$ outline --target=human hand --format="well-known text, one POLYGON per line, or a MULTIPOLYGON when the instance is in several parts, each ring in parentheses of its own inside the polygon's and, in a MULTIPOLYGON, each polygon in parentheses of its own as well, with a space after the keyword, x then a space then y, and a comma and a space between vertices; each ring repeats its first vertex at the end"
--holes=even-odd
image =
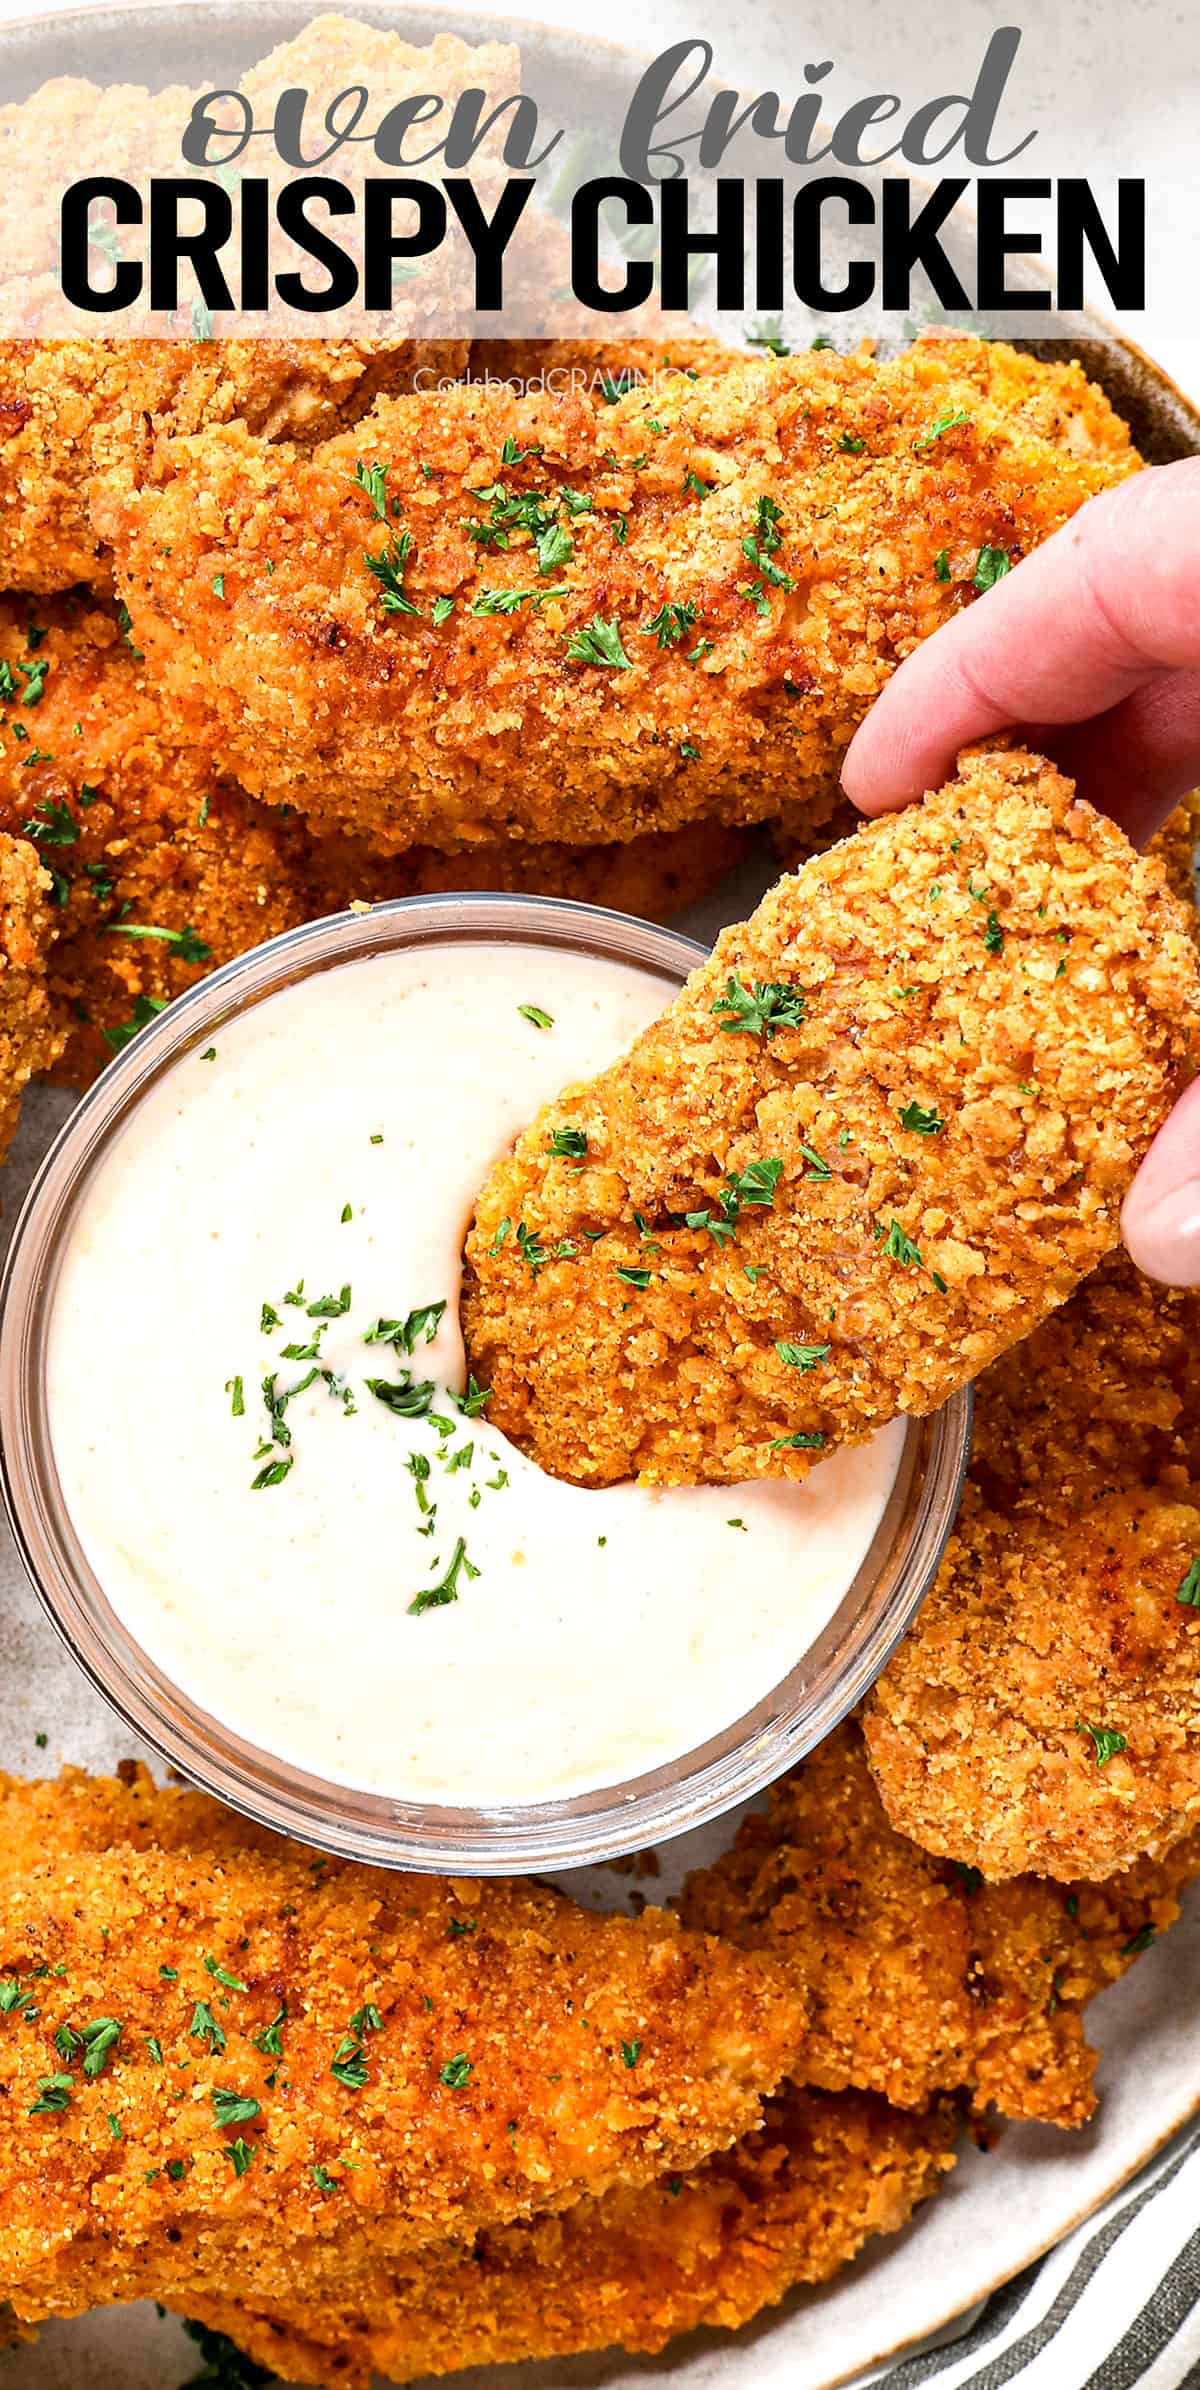
MULTIPOLYGON (((855 805, 870 816, 901 807, 948 778, 960 747, 1001 728, 1017 727, 1031 748, 1051 754, 1089 800, 1116 819, 1138 845, 1152 837, 1180 798, 1200 784, 1200 461, 1199 457, 1146 471, 1087 503, 1068 524, 905 660, 859 729, 844 758, 843 785, 855 805)), ((1200 1083, 1181 1100, 1149 1151, 1123 1207, 1122 1233, 1134 1261, 1149 1275, 1170 1284, 1200 1284, 1200 1083)))

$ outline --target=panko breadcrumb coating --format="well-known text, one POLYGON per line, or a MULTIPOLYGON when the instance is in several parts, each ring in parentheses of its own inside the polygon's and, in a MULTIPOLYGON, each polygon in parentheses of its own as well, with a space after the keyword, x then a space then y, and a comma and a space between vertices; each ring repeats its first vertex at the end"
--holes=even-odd
POLYGON ((970 1481, 939 1579, 866 1706, 867 1745, 892 1822, 934 1850, 1004 1878, 1026 1869, 1106 1879, 1144 1853, 1162 1854, 1200 1818, 1200 1290, 1170 1290, 1141 1277, 1122 1254, 1084 1283, 1068 1306, 980 1380, 970 1481))
MULTIPOLYGON (((0 2076, 8 2121, 0 2157, 0 2294, 24 2321, 148 2295, 177 2299, 216 2280, 273 2301, 318 2291, 415 2248, 695 2164, 745 2133, 803 2045, 805 2003, 772 1960, 687 1934, 666 1914, 598 1918, 531 1884, 411 1877, 324 1860, 285 1842, 230 1848, 225 1836, 90 1848, 78 1783, 37 1864, 0 1872, 0 2076)), ((106 1821, 120 1805, 110 1787, 99 1796, 106 1821)), ((142 1801, 171 1815, 176 1795, 142 1801)))
POLYGON ((668 1010, 612 1068, 547 1105, 483 1186, 467 1241, 462 1316, 470 1367, 494 1391, 488 1418, 551 1473, 579 1483, 717 1481, 805 1473, 815 1459, 900 1413, 925 1414, 1036 1325, 1117 1242, 1121 1196, 1194 1065, 1200 964, 1159 862, 1143 858, 1048 765, 1015 750, 967 753, 956 778, 922 806, 868 826, 770 891, 748 923, 729 928, 668 1010), (551 1138, 564 1123, 588 1141, 583 1160, 555 1158, 551 1138))
POLYGON ((566 2213, 483 2234, 472 2248, 448 2246, 377 2274, 351 2302, 302 2301, 283 2310, 249 2312, 226 2294, 193 2300, 190 2312, 289 2381, 368 2390, 375 2375, 396 2382, 483 2365, 608 2348, 654 2353, 675 2335, 704 2325, 736 2329, 799 2284, 827 2281, 874 2235, 898 2230, 952 2164, 957 2113, 943 2102, 922 2116, 902 2115, 870 2096, 829 2096, 791 2087, 765 2104, 763 2128, 697 2170, 580 2202, 566 2213))
POLYGON ((49 881, 31 844, 0 832, 0 1159, 6 1151, 16 1127, 22 1091, 32 1077, 49 1069, 60 1051, 63 1039, 47 989, 47 959, 55 928, 49 881))
POLYGON ((111 591, 111 565, 87 512, 92 481, 109 469, 126 468, 159 429, 193 433, 206 425, 238 419, 267 440, 286 435, 290 445, 323 437, 375 395, 377 375, 364 385, 367 368, 385 358, 391 388, 406 388, 417 368, 449 375, 463 368, 469 350, 465 340, 431 344, 323 339, 190 341, 192 340, 0 340, 0 588, 49 593, 85 583, 111 591))
POLYGON ((12 690, 0 699, 0 829, 31 836, 52 868, 57 899, 50 987, 68 1038, 56 1076, 85 1086, 148 1009, 180 993, 211 969, 268 937, 349 904, 460 889, 507 890, 570 897, 660 919, 705 894, 745 852, 746 835, 713 823, 600 849, 488 843, 443 856, 427 848, 378 859, 355 837, 313 838, 297 815, 255 803, 228 782, 211 778, 158 698, 112 611, 87 601, 0 599, 0 676, 12 690))
POLYGON ((1177 1917, 1180 1892, 1200 1869, 1200 1835, 1194 1835, 1157 1864, 1146 1861, 1101 1887, 1041 1881, 1030 1873, 1002 1885, 985 1884, 978 1872, 931 1856, 890 1826, 867 1763, 859 1728, 853 1722, 839 1729, 771 1793, 768 1812, 745 1819, 733 1849, 713 1867, 690 1877, 679 1905, 687 1923, 781 1956, 814 2006, 800 2073, 823 2089, 863 2088, 886 2096, 896 2107, 921 2108, 936 2093, 965 2089, 978 2109, 1073 2127, 1092 2114, 1095 2055, 1082 2032, 1081 2007, 1177 1917))
MULTIPOLYGON (((151 457, 114 467, 93 497, 96 526, 118 549, 118 581, 155 675, 213 753, 252 793, 285 796, 321 826, 352 826, 379 849, 473 834, 584 840, 623 838, 697 818, 760 819, 833 790, 842 750, 898 660, 1014 561, 1138 463, 1117 425, 1082 455, 1045 436, 983 387, 999 369, 972 343, 924 343, 890 364, 825 352, 671 375, 597 408, 583 398, 468 386, 383 401, 355 427, 303 456, 234 424, 157 442, 151 457)), ((1039 367, 1013 358, 1010 377, 1036 386, 1039 367)))

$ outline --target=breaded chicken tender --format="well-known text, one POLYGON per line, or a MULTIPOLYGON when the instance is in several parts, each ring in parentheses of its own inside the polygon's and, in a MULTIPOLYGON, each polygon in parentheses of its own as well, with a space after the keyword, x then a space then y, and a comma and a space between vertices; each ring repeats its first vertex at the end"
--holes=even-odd
POLYGON ((0 1871, 0 2074, 8 2122, 0 2157, 0 2294, 26 2322, 141 2296, 186 2297, 217 2279, 271 2301, 316 2294, 416 2248, 695 2164, 745 2133, 803 2045, 805 2003, 773 1961, 685 1933, 666 1914, 598 1918, 533 1885, 398 1875, 325 1860, 286 1842, 230 1848, 225 1834, 88 1848, 87 1807, 76 1786, 36 1865, 0 1871))
POLYGON ((1105 1879, 1143 1854, 1161 1855, 1200 1819, 1200 1290, 1170 1290, 1142 1278, 1123 1255, 1088 1279, 1067 1306, 979 1381, 971 1477, 939 1579, 866 1706, 867 1743, 891 1820, 928 1847, 1002 1878, 1029 1869, 1105 1879))
POLYGON ((111 609, 62 598, 48 601, 0 600, 0 726, 0 829, 33 838, 52 871, 57 900, 49 987, 68 1039, 56 1072, 68 1084, 85 1085, 143 1018, 215 967, 270 936, 353 903, 472 888, 564 896, 660 919, 706 893, 743 855, 746 835, 711 823, 603 849, 485 843, 445 856, 424 848, 382 859, 353 837, 314 838, 295 814, 253 802, 229 782, 212 779, 159 700, 111 609))
POLYGON ((931 1856, 890 1826, 870 1772, 858 1726, 848 1722, 773 1791, 767 1813, 746 1818, 733 1849, 713 1867, 690 1877, 679 1906, 688 1924, 779 1955, 813 2004, 801 2071, 811 2084, 837 2092, 851 2086, 884 2095, 895 2107, 919 2109, 936 2093, 967 2090, 976 2109, 1074 2127, 1092 2114, 1095 2055, 1084 2037, 1081 2008, 1177 1917, 1180 1892, 1200 1869, 1200 1835, 1194 1835, 1157 1864, 1145 1861, 1101 1887, 1041 1881, 1030 1873, 1000 1885, 985 1884, 978 1872, 931 1856))
POLYGON ((470 1367, 494 1390, 488 1418, 551 1473, 578 1483, 718 1481, 806 1473, 816 1458, 901 1413, 924 1415, 1035 1326, 1117 1242, 1120 1201, 1137 1164, 1193 1069, 1200 973, 1187 922, 1157 861, 1143 858, 1048 765, 1020 751, 969 751, 956 778, 922 806, 866 827, 771 890, 749 922, 729 928, 668 1010, 612 1068, 547 1105, 483 1186, 467 1241, 462 1316, 470 1367), (554 1132, 566 1125, 577 1150, 566 1160, 554 1132))
POLYGON ((97 475, 128 464, 161 428, 184 433, 236 418, 266 441, 286 436, 289 445, 325 437, 360 403, 369 406, 385 361, 391 387, 407 388, 418 369, 447 375, 462 369, 469 350, 465 339, 435 344, 338 339, 184 341, 183 339, 0 340, 0 588, 49 593, 83 583, 111 591, 111 565, 88 515, 89 494, 97 475))
POLYGON ((608 2348, 654 2353, 675 2335, 704 2325, 737 2328, 800 2284, 827 2281, 873 2236, 898 2230, 952 2164, 957 2113, 945 2102, 918 2116, 900 2114, 876 2098, 789 2089, 765 2103, 763 2128, 699 2169, 580 2202, 564 2214, 482 2234, 472 2249, 451 2245, 378 2273, 352 2302, 302 2301, 285 2309, 249 2311, 226 2294, 193 2300, 190 2312, 289 2381, 368 2390, 375 2375, 396 2382, 483 2365, 608 2348))
POLYGON ((30 843, 0 833, 0 1159, 6 1151, 16 1127, 22 1091, 32 1077, 51 1068, 64 1042, 47 989, 47 958, 55 929, 49 879, 30 843))
MULTIPOLYGON (((234 424, 158 442, 148 460, 114 468, 94 489, 93 520, 118 553, 118 582, 153 671, 204 747, 252 793, 287 797, 318 826, 355 828, 379 849, 470 835, 583 840, 625 838, 709 815, 744 822, 833 795, 841 751, 898 660, 1098 491, 1137 466, 1114 417, 1108 446, 1079 456, 991 398, 978 344, 925 344, 890 364, 825 352, 676 374, 597 407, 583 397, 470 386, 382 401, 366 419, 303 456, 234 424)), ((1036 380, 1037 367, 1013 361, 1011 378, 1036 380)))

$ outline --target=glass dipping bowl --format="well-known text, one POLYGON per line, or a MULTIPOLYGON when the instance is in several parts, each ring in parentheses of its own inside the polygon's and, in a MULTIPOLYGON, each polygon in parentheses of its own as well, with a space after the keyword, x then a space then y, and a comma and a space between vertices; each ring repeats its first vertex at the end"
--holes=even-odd
POLYGON ((399 901, 301 926, 226 965, 176 1001, 115 1059, 72 1114, 44 1161, 20 1215, 0 1287, 0 1465, 5 1503, 26 1572, 60 1636, 99 1692, 137 1734, 195 1783, 253 1820, 340 1855, 391 1866, 482 1875, 579 1866, 623 1854, 698 1826, 757 1792, 817 1745, 863 1696, 910 1625, 935 1574, 958 1504, 970 1444, 971 1394, 963 1390, 931 1417, 909 1421, 895 1484, 871 1548, 830 1622, 771 1693, 705 1744, 626 1782, 522 1806, 456 1807, 401 1800, 328 1782, 239 1737, 152 1662, 111 1607, 75 1536, 54 1463, 46 1401, 44 1350, 61 1258, 88 1177, 143 1095, 184 1052, 207 1045, 231 1018, 301 979, 387 950, 450 941, 563 947, 661 975, 665 1003, 706 952, 689 938, 601 908, 549 899, 465 893, 399 901))

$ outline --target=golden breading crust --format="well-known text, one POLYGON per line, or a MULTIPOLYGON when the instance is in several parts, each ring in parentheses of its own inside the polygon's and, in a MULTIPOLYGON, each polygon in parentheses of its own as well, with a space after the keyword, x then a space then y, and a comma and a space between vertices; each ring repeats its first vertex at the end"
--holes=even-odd
POLYGON ((928 1847, 1001 1877, 1025 1870, 1105 1878, 1143 1853, 1162 1854, 1200 1819, 1200 1291, 1166 1289, 1140 1277, 1123 1255, 1083 1284, 1069 1305, 984 1377, 977 1388, 976 1441, 964 1503, 937 1583, 866 1707, 867 1743, 892 1822, 928 1847))
POLYGON ((53 871, 59 900, 49 985, 68 1038, 56 1075, 69 1084, 86 1085, 114 1050, 108 1038, 247 948, 302 922, 359 902, 469 888, 559 895, 660 919, 705 894, 745 852, 746 834, 708 823, 606 849, 487 843, 444 856, 426 848, 379 859, 354 837, 313 838, 296 815, 254 803, 229 783, 211 779, 178 732, 109 609, 61 598, 43 601, 0 600, 0 678, 6 669, 13 694, 0 702, 0 830, 32 831, 53 871))
POLYGON ((1147 1860, 1102 1887, 1044 1882, 1029 1874, 994 1887, 972 1870, 932 1857, 889 1825, 855 1724, 840 1728, 773 1792, 768 1813, 747 1818, 730 1853, 687 1883, 680 1908, 687 1923, 780 1956, 814 2005, 801 2071, 811 2083, 837 2092, 851 2086, 883 2094, 897 2107, 921 2108, 937 2092, 967 2090, 979 2111, 993 2105, 1007 2116, 1078 2126, 1092 2113, 1095 2055, 1084 2037, 1080 2009, 1178 1915, 1178 1893, 1200 1869, 1200 1835, 1194 1835, 1156 1866, 1147 1860))
POLYGON ((50 1068, 63 1043, 47 988, 47 957, 55 929, 54 912, 49 900, 51 883, 31 845, 0 832, 0 1159, 6 1150, 16 1128, 21 1095, 30 1078, 50 1068))
POLYGON ((285 435, 291 443, 326 437, 354 407, 360 382, 371 361, 386 356, 391 387, 405 388, 418 367, 451 375, 466 363, 468 342, 382 344, 366 340, 181 341, 80 339, 0 342, 0 588, 46 593, 85 583, 111 590, 111 567, 87 512, 94 477, 127 464, 160 428, 192 433, 209 424, 242 420, 266 440, 285 435))
POLYGON ((448 2247, 376 2275, 353 2303, 305 2301, 285 2309, 251 2312, 226 2295, 192 2300, 190 2312, 289 2381, 368 2390, 376 2374, 395 2382, 481 2365, 608 2348, 654 2353, 675 2335, 703 2325, 737 2328, 798 2284, 827 2281, 874 2235, 898 2230, 951 2166, 957 2113, 943 2102, 921 2117, 901 2115, 876 2098, 788 2089, 765 2105, 763 2128, 696 2171, 579 2203, 565 2214, 482 2235, 472 2249, 448 2247))
MULTIPOLYGON (((1076 456, 991 401, 976 344, 925 344, 888 365, 828 352, 676 375, 597 408, 584 399, 468 386, 381 402, 360 424, 303 457, 234 425, 158 442, 150 460, 111 472, 92 500, 98 529, 119 551, 119 582, 154 672, 215 754, 251 792, 285 796, 320 825, 354 827, 379 849, 470 834, 585 840, 623 838, 705 816, 755 820, 832 791, 843 746, 900 657, 977 594, 980 552, 1017 559, 1137 463, 1115 421, 1106 453, 1076 456)), ((1011 373, 1036 383, 1037 366, 1013 359, 1011 373)))
MULTIPOLYGON (((231 1848, 220 1826, 191 1843, 169 1825, 159 1843, 88 1848, 87 1805, 76 1782, 34 1865, 0 1872, 0 2079, 8 2122, 0 2155, 0 2294, 25 2321, 143 2296, 186 2297, 217 2279, 269 2300, 316 2293, 415 2248, 694 2164, 744 2133, 803 2046, 805 2004, 772 1960, 683 1933, 665 1913, 599 1918, 534 1885, 409 1877, 324 1860, 285 1842, 231 1848)), ((174 1812, 177 1795, 141 1796, 140 1813, 174 1812)), ((15 1823, 30 1796, 10 1787, 4 1807, 15 1823)), ((111 1786, 99 1798, 106 1818, 122 1805, 111 1786)))
POLYGON ((1116 1242, 1121 1195, 1192 1067, 1200 973, 1185 919, 1156 861, 1143 859, 1046 764, 1019 752, 977 750, 963 757, 958 777, 922 806, 867 827, 770 891, 748 923, 729 928, 668 1010, 614 1067, 546 1107, 484 1184, 467 1241, 462 1323, 473 1370, 494 1391, 489 1418, 551 1473, 581 1483, 718 1481, 805 1473, 817 1456, 903 1412, 925 1414, 1035 1325, 1116 1242), (553 1154, 553 1132, 565 1123, 587 1141, 583 1160, 553 1154))

